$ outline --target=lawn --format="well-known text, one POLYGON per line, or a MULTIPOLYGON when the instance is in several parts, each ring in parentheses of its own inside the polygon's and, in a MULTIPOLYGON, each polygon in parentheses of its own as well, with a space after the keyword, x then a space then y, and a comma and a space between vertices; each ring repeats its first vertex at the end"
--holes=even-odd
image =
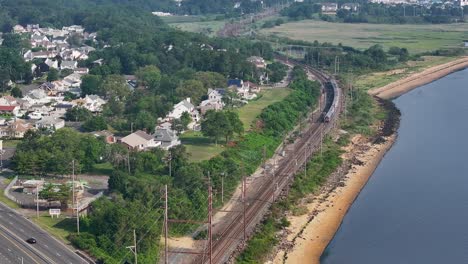
POLYGON ((93 173, 99 175, 109 175, 112 173, 113 169, 112 165, 110 162, 107 162, 103 163, 95 164, 91 173, 93 173))
POLYGON ((223 21, 200 21, 196 22, 190 22, 172 23, 168 24, 171 26, 179 29, 185 31, 197 33, 202 33, 211 36, 215 36, 217 31, 218 31, 224 26, 225 22, 223 21))
POLYGON ((425 25, 397 24, 363 24, 333 23, 315 20, 305 20, 296 22, 290 22, 274 28, 261 30, 261 34, 274 35, 312 42, 316 40, 320 42, 330 42, 334 44, 339 43, 361 49, 365 49, 375 44, 380 44, 386 48, 397 46, 406 48, 412 53, 417 53, 434 50, 440 48, 461 47, 463 39, 468 39, 468 23, 456 24, 442 24, 438 25, 430 24, 425 25))
POLYGON ((190 156, 189 159, 193 162, 197 162, 209 159, 217 155, 222 152, 224 148, 220 141, 216 146, 211 139, 205 137, 199 132, 192 131, 188 131, 180 136, 180 140, 185 147, 190 156))
POLYGON ((70 233, 76 232, 76 219, 62 217, 58 218, 52 218, 48 215, 43 214, 38 217, 40 218, 33 217, 29 218, 34 222, 49 233, 63 241, 69 243, 67 238, 70 233))
POLYGON ((395 70, 390 71, 386 72, 381 72, 373 73, 361 76, 355 82, 355 86, 360 89, 368 90, 374 88, 381 87, 417 72, 421 71, 432 66, 442 64, 457 59, 453 57, 438 57, 426 56, 420 61, 411 61, 395 70))
POLYGON ((237 110, 240 118, 244 125, 245 132, 246 131, 250 130, 253 123, 262 110, 268 106, 276 102, 283 100, 286 96, 290 94, 291 90, 287 88, 276 88, 272 89, 265 90, 261 93, 261 97, 258 99, 250 102, 237 110))
POLYGON ((3 143, 3 147, 15 147, 22 141, 20 140, 3 140, 2 145, 3 143))

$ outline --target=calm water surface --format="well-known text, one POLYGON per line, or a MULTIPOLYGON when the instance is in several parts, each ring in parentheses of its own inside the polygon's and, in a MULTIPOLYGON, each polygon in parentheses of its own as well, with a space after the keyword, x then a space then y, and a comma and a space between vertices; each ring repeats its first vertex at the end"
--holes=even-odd
POLYGON ((347 214, 339 230, 321 258, 324 264, 380 264, 393 263, 430 264, 434 263, 468 264, 468 70, 464 70, 414 90, 394 101, 402 113, 401 123, 397 142, 387 154, 347 214))

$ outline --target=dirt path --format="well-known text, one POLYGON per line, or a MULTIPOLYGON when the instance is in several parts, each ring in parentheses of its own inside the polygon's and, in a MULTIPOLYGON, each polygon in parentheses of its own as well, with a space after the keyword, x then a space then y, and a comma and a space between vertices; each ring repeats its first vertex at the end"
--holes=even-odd
POLYGON ((369 90, 369 94, 377 96, 383 99, 391 99, 399 96, 409 91, 418 87, 434 81, 456 71, 458 71, 468 67, 468 57, 466 56, 454 61, 432 67, 431 67, 421 72, 413 74, 407 77, 379 88, 369 90))

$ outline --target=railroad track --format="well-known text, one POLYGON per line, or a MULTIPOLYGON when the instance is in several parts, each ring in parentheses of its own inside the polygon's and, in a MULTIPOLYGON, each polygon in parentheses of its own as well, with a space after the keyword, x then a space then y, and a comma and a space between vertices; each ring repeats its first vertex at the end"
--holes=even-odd
MULTIPOLYGON (((293 177, 311 157, 312 153, 320 147, 320 143, 324 135, 328 133, 333 127, 337 119, 340 109, 334 109, 335 113, 330 121, 326 123, 320 123, 321 116, 312 117, 307 120, 312 123, 309 128, 295 144, 295 148, 288 153, 285 158, 280 162, 279 167, 268 179, 264 179, 262 184, 256 193, 246 197, 245 209, 241 211, 231 212, 229 218, 227 215, 223 221, 230 221, 229 225, 223 225, 222 231, 217 233, 215 231, 213 235, 212 249, 211 261, 206 255, 195 257, 192 263, 223 263, 227 262, 232 254, 244 240, 244 236, 251 234, 255 227, 261 220, 272 203, 278 198, 282 191, 290 184, 293 177)), ((326 84, 331 80, 327 75, 317 70, 289 59, 289 63, 302 66, 319 80, 325 88, 330 87, 326 84)), ((325 103, 320 111, 328 112, 331 109, 324 109, 331 104, 325 103)), ((207 253, 211 249, 206 249, 207 253)))

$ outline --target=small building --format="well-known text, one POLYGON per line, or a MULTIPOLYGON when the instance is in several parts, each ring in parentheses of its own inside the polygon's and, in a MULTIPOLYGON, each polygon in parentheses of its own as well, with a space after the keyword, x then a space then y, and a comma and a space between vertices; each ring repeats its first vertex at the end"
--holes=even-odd
POLYGON ((77 61, 70 60, 72 61, 62 61, 61 63, 61 67, 60 65, 61 70, 65 69, 69 69, 73 70, 77 68, 78 64, 77 61))
POLYGON ((22 187, 23 185, 23 193, 28 194, 36 194, 37 190, 38 191, 40 192, 43 188, 45 183, 44 180, 28 180, 24 182, 23 181, 22 187))
POLYGON ((10 115, 17 116, 19 112, 20 108, 19 106, 15 105, 0 105, 0 114, 5 115, 5 114, 10 115))
POLYGON ((49 116, 45 116, 47 117, 43 117, 41 120, 37 121, 35 125, 37 129, 42 128, 52 130, 57 130, 64 127, 65 125, 65 121, 62 119, 55 117, 49 116))
POLYGON ((28 123, 21 119, 17 119, 10 123, 10 124, 8 128, 8 137, 13 138, 23 138, 26 132, 35 128, 34 127, 32 124, 28 123))
POLYGON ((468 47, 468 40, 464 40, 464 47, 468 47))
POLYGON ((247 57, 247 61, 255 65, 256 68, 265 69, 267 66, 266 62, 262 57, 256 56, 252 56, 248 58, 247 57))
POLYGON ((140 151, 160 146, 161 142, 156 141, 154 137, 141 130, 139 130, 121 139, 120 140, 121 143, 125 145, 128 149, 140 151))
MULTIPOLYGON (((191 99, 189 98, 187 98, 183 100, 175 105, 174 106, 172 111, 168 114, 168 118, 171 119, 179 119, 185 111, 192 115, 192 113, 195 109, 194 105, 191 103, 191 99)), ((193 116, 192 119, 194 119, 193 116)))
POLYGON ((155 137, 156 141, 160 142, 160 147, 163 149, 167 150, 173 147, 181 144, 181 142, 178 137, 174 130, 166 129, 157 129, 155 133, 155 137))
POLYGON ((359 8, 359 4, 357 3, 346 3, 341 5, 341 9, 353 12, 357 12, 359 8))
POLYGON ((338 4, 336 3, 322 3, 321 6, 321 11, 324 13, 335 13, 338 9, 338 4))

